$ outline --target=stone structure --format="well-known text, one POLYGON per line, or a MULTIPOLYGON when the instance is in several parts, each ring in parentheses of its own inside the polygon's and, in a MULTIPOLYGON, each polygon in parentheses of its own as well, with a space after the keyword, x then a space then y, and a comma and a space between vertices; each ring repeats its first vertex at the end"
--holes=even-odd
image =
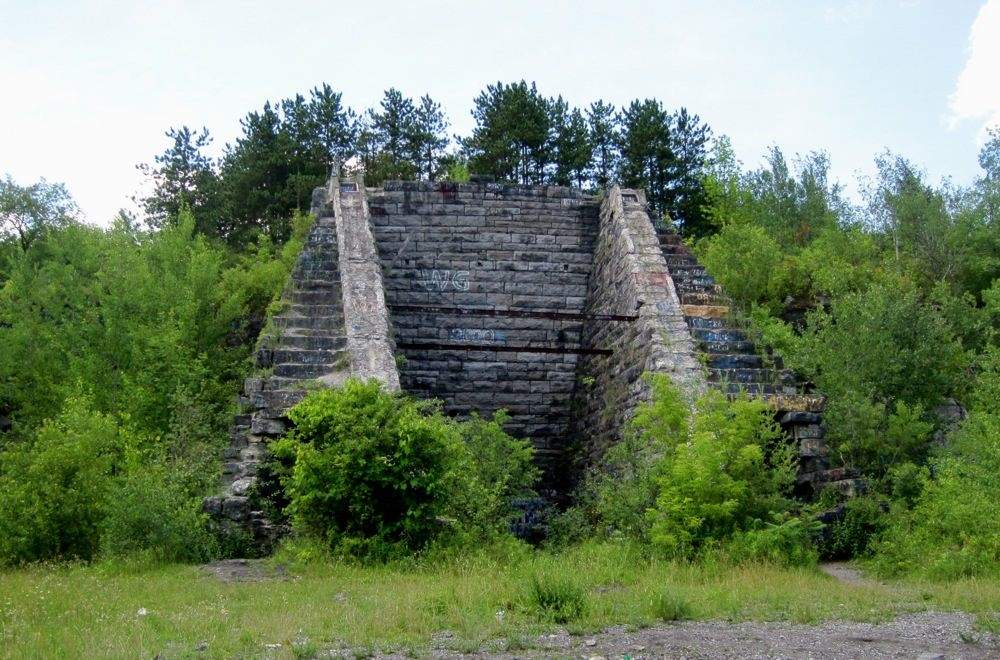
POLYGON ((243 400, 248 412, 237 417, 226 459, 223 495, 206 500, 206 508, 226 525, 241 525, 263 541, 277 533, 254 504, 253 487, 267 441, 286 431, 285 413, 313 387, 334 386, 350 376, 378 379, 389 389, 440 399, 449 414, 490 413, 502 408, 510 412, 509 432, 534 441, 548 487, 558 491, 570 482, 562 458, 569 443, 582 444, 593 461, 620 436, 624 423, 649 392, 642 373, 666 372, 691 399, 711 385, 767 398, 802 455, 802 488, 807 494, 818 482, 839 481, 848 489, 850 476, 828 471, 819 415, 823 399, 805 394, 790 372, 768 365, 742 331, 729 326, 727 300, 675 233, 656 228, 647 212, 643 191, 614 188, 602 199, 557 186, 520 187, 488 183, 387 182, 381 189, 365 189, 361 180, 333 180, 314 194, 313 211, 317 218, 281 300, 281 307, 263 334, 256 361, 263 374, 247 379, 243 400))

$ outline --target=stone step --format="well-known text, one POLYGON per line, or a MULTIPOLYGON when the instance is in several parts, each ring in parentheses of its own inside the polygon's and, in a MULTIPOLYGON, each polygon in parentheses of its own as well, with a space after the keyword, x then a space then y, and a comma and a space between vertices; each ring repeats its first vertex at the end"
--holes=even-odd
POLYGON ((346 338, 344 338, 340 347, 336 349, 284 348, 262 349, 258 353, 258 362, 265 362, 262 366, 280 365, 286 363, 292 363, 322 365, 332 365, 343 359, 346 353, 342 350, 346 345, 346 338))
POLYGON ((330 304, 302 303, 290 303, 284 311, 285 314, 291 316, 334 316, 342 314, 342 305, 338 303, 330 304))
POLYGON ((735 328, 718 327, 716 328, 696 328, 691 330, 693 337, 697 340, 706 342, 729 341, 747 341, 748 339, 746 334, 743 330, 735 328))
POLYGON ((713 283, 709 284, 680 280, 675 280, 675 287, 679 295, 699 296, 703 295, 710 296, 712 300, 724 299, 721 287, 713 283))
POLYGON ((794 376, 787 370, 779 370, 767 368, 749 368, 745 367, 729 368, 717 368, 709 367, 709 381, 721 383, 731 383, 748 384, 752 383, 763 384, 790 384, 794 382, 794 376))
POLYGON ((738 369, 742 368, 757 369, 763 367, 763 358, 759 355, 747 353, 706 353, 708 366, 713 369, 738 369))
POLYGON ((279 377, 283 377, 305 379, 313 379, 330 373, 337 370, 337 367, 330 364, 290 363, 278 363, 273 368, 273 375, 279 377))
POLYGON ((810 412, 821 413, 825 406, 825 398, 821 396, 802 394, 773 394, 775 395, 763 397, 770 407, 779 412, 787 413, 790 412, 810 412))
MULTIPOLYGON (((730 319, 720 317, 685 314, 685 319, 690 329, 715 329, 724 328, 730 325, 730 319)), ((703 306, 682 306, 682 309, 699 309, 703 306)))
POLYGON ((727 319, 731 308, 727 305, 681 305, 682 313, 687 317, 698 317, 712 319, 727 319))
POLYGON ((286 297, 288 301, 294 304, 309 304, 332 305, 338 305, 342 304, 342 293, 339 287, 334 288, 306 290, 299 289, 289 292, 286 297))
POLYGON ((664 253, 664 258, 669 269, 670 268, 681 268, 700 267, 700 264, 694 256, 690 254, 664 253))
POLYGON ((336 264, 327 264, 323 262, 318 264, 310 262, 304 265, 298 265, 293 269, 292 274, 293 281, 301 281, 316 282, 320 281, 340 284, 340 274, 339 269, 336 264))
POLYGON ((276 345, 276 349, 288 349, 329 350, 345 348, 347 342, 346 337, 339 335, 309 335, 283 334, 280 338, 276 345))
POLYGON ((674 275, 672 272, 672 279, 678 287, 678 291, 682 287, 692 288, 696 287, 705 290, 715 291, 721 293, 722 289, 715 282, 712 278, 706 275, 702 276, 686 275, 674 275))
POLYGON ((328 330, 338 331, 343 335, 344 319, 342 315, 320 316, 293 316, 283 314, 271 318, 274 327, 281 329, 328 330))
POLYGON ((729 301, 724 297, 717 293, 705 292, 691 292, 677 291, 682 305, 727 305, 729 301))
POLYGON ((736 341, 711 341, 699 342, 699 345, 705 353, 712 354, 755 354, 756 350, 754 344, 748 340, 740 340, 736 341))
POLYGON ((690 255, 690 249, 684 245, 671 245, 661 245, 661 250, 664 256, 671 255, 690 255))
POLYGON ((752 397, 756 397, 764 395, 781 395, 785 394, 784 387, 768 383, 741 383, 729 382, 718 384, 721 390, 731 397, 735 397, 744 393, 752 397))
POLYGON ((288 388, 290 389, 267 389, 254 393, 251 397, 254 407, 262 411, 265 416, 276 418, 282 417, 289 409, 300 401, 308 394, 308 390, 303 389, 288 388))

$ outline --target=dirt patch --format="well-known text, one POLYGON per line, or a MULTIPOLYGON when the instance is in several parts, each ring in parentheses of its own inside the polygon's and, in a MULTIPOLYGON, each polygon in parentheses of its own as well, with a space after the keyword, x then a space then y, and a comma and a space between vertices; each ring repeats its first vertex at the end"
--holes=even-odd
MULTIPOLYGON (((535 648, 504 652, 504 640, 495 640, 494 646, 473 657, 522 658, 529 657, 640 658, 674 657, 695 658, 802 658, 829 659, 878 658, 918 658, 925 660, 944 658, 996 658, 1000 653, 1000 640, 994 635, 976 630, 973 617, 967 614, 927 612, 900 617, 890 622, 878 624, 837 621, 816 625, 753 622, 731 623, 722 621, 688 622, 660 626, 631 632, 615 627, 595 635, 580 637, 561 632, 539 637, 535 648)), ((439 651, 435 654, 445 658, 448 653, 439 651)))
POLYGON ((820 571, 840 581, 853 586, 871 586, 878 583, 865 577, 861 571, 847 562, 821 562, 819 566, 820 571))
POLYGON ((200 569, 206 574, 228 583, 239 582, 256 582, 270 580, 287 580, 290 576, 283 565, 270 566, 265 560, 237 559, 230 559, 218 561, 203 565, 200 569))

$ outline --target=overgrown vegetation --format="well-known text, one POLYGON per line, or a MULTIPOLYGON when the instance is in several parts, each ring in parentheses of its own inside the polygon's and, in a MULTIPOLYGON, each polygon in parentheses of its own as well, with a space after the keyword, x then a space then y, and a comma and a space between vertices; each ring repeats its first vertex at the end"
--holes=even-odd
POLYGON ((828 398, 824 419, 835 465, 851 468, 866 477, 867 494, 844 504, 834 492, 823 495, 821 505, 844 507, 842 519, 828 530, 823 552, 836 557, 868 557, 879 572, 944 577, 996 573, 1000 552, 993 518, 1000 491, 994 478, 996 441, 996 357, 1000 312, 1000 231, 997 222, 1000 134, 994 130, 981 153, 982 176, 969 188, 930 185, 912 163, 888 153, 877 158, 878 177, 864 183, 864 205, 853 207, 827 179, 828 162, 824 154, 810 154, 791 167, 776 148, 765 168, 744 172, 724 140, 718 142, 705 184, 717 233, 698 242, 697 250, 709 270, 733 298, 741 315, 759 341, 809 380, 828 398))
MULTIPOLYGON (((218 160, 208 157, 209 132, 172 129, 172 146, 145 168, 154 187, 140 221, 122 214, 108 230, 82 224, 65 187, 44 182, 26 186, 5 177, 0 188, 0 564, 141 557, 156 562, 203 561, 220 551, 200 512, 200 499, 214 489, 235 393, 266 315, 303 244, 312 189, 336 166, 363 169, 370 184, 393 178, 466 180, 488 174, 505 183, 574 185, 597 191, 617 182, 646 189, 658 220, 668 216, 691 240, 707 268, 734 299, 736 317, 776 359, 807 377, 829 399, 824 421, 834 464, 860 472, 866 492, 850 501, 829 491, 812 507, 793 498, 794 457, 762 403, 712 394, 687 403, 663 377, 652 381, 654 396, 565 511, 553 519, 550 543, 570 548, 560 561, 513 543, 506 532, 537 477, 528 445, 504 433, 505 416, 456 422, 436 408, 359 383, 312 393, 291 413, 295 431, 274 446, 276 475, 298 540, 284 551, 391 563, 415 556, 460 562, 484 545, 517 558, 518 584, 476 601, 475 608, 519 612, 523 621, 604 622, 611 615, 588 581, 566 573, 581 545, 597 537, 650 565, 694 572, 736 563, 809 566, 817 557, 860 558, 885 575, 952 579, 995 574, 1000 563, 999 519, 1000 337, 1000 133, 991 133, 981 155, 982 176, 969 187, 930 184, 915 165, 890 153, 878 157, 878 176, 863 184, 863 204, 853 204, 829 178, 827 156, 813 153, 790 164, 776 147, 763 168, 747 172, 727 143, 685 109, 668 110, 656 99, 636 100, 620 110, 600 100, 580 110, 524 81, 490 84, 474 101, 475 128, 452 145, 443 109, 427 95, 415 101, 390 88, 378 108, 356 113, 327 84, 247 114, 240 135, 218 160), (821 533, 813 518, 820 509, 841 510, 842 518, 821 533)), ((633 619, 676 619, 735 610, 662 586, 643 588, 633 619)))
POLYGON ((313 392, 288 412, 295 429, 272 448, 289 503, 286 511, 299 533, 323 540, 337 555, 382 560, 409 556, 435 544, 440 547, 481 543, 507 532, 515 514, 512 505, 515 498, 531 497, 538 475, 530 443, 510 437, 502 429, 503 418, 459 422, 444 416, 436 402, 423 402, 383 391, 376 380, 366 383, 350 380, 341 388, 313 392))

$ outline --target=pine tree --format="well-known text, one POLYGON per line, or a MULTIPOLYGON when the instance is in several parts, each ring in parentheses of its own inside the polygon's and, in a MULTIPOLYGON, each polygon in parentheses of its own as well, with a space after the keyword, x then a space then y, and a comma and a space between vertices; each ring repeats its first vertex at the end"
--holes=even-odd
POLYGON ((155 166, 143 163, 137 167, 154 185, 153 193, 140 200, 149 224, 157 228, 176 221, 181 208, 185 205, 190 209, 195 219, 197 231, 210 235, 218 235, 216 224, 217 216, 220 211, 219 182, 213 159, 202 152, 211 144, 212 139, 207 129, 196 132, 185 126, 168 130, 165 135, 173 140, 173 144, 161 154, 154 157, 155 166))
POLYGON ((550 101, 550 122, 552 126, 551 152, 554 165, 551 180, 558 185, 574 185, 583 187, 590 169, 593 152, 590 141, 587 123, 579 109, 570 109, 565 101, 560 96, 550 101))
POLYGON ((614 106, 600 100, 591 104, 587 112, 587 119, 589 130, 589 138, 592 150, 591 178, 598 189, 607 189, 616 176, 618 168, 619 158, 618 146, 619 142, 619 116, 614 106))
POLYGON ((670 136, 671 117, 655 99, 634 100, 622 113, 622 127, 620 137, 620 179, 625 186, 645 189, 648 202, 658 216, 662 217, 667 212, 668 200, 668 188, 673 158, 670 136))
POLYGON ((549 155, 551 122, 548 101, 538 93, 534 82, 530 86, 524 81, 507 85, 501 82, 489 86, 476 98, 472 114, 476 122, 472 135, 461 142, 469 160, 471 171, 475 174, 489 175, 501 181, 526 184, 538 184, 544 181, 546 168, 550 162, 549 155))
POLYGON ((368 111, 366 125, 362 133, 362 156, 366 182, 373 185, 386 180, 397 179, 406 180, 414 178, 418 171, 418 166, 414 159, 413 138, 416 132, 416 109, 411 99, 404 97, 400 91, 394 88, 385 91, 379 110, 372 109, 368 111))
POLYGON ((443 159, 449 140, 447 133, 448 123, 439 103, 433 101, 429 95, 422 96, 415 108, 410 139, 411 159, 415 164, 418 177, 427 180, 436 179, 443 171, 443 159))

